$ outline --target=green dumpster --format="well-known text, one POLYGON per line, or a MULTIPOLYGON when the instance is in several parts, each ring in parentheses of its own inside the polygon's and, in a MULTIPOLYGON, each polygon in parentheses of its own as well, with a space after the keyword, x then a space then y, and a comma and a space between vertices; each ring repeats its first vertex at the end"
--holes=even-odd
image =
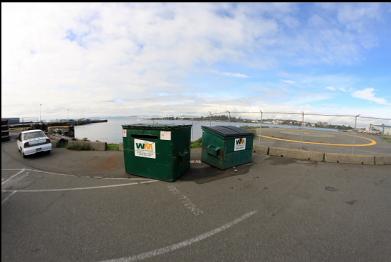
POLYGON ((125 167, 126 172, 130 174, 166 181, 174 181, 188 170, 190 166, 190 153, 191 131, 191 125, 148 125, 137 124, 133 125, 123 125, 123 147, 125 167))
POLYGON ((206 126, 202 126, 203 133, 202 138, 202 161, 210 165, 221 169, 225 169, 247 163, 252 162, 253 138, 253 134, 247 130, 233 126, 214 126, 210 127, 206 126))

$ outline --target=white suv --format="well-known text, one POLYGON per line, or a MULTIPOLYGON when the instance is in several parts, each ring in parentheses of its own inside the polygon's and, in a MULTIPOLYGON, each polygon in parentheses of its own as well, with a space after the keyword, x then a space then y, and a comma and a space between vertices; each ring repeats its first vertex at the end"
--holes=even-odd
POLYGON ((40 152, 46 152, 50 153, 52 149, 52 145, 50 140, 45 134, 42 130, 34 130, 24 131, 20 133, 17 139, 17 146, 19 151, 23 156, 24 157, 28 155, 31 155, 40 152))

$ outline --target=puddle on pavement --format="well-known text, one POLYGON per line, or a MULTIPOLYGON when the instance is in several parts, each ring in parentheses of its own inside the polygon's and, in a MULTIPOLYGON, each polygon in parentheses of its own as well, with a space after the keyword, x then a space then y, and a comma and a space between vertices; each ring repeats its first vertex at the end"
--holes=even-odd
POLYGON ((344 202, 350 205, 353 205, 358 201, 356 200, 352 200, 350 201, 346 201, 344 202))
POLYGON ((332 192, 338 191, 338 189, 334 187, 330 186, 327 186, 326 185, 325 190, 332 192))

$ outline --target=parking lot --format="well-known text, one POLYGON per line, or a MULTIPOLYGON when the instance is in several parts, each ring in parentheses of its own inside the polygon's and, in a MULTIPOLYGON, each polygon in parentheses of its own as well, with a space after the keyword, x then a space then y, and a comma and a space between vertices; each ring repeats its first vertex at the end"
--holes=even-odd
POLYGON ((391 254, 391 167, 320 163, 272 157, 254 154, 253 163, 221 171, 200 163, 200 150, 193 150, 191 168, 178 182, 170 183, 127 175, 123 168, 123 152, 73 151, 55 148, 50 155, 36 156, 24 159, 19 155, 14 140, 2 144, 2 261, 9 261, 182 261, 389 261, 391 254))
POLYGON ((351 154, 374 155, 391 155, 391 143, 385 141, 378 135, 371 135, 350 131, 346 132, 334 130, 334 131, 293 128, 263 128, 257 131, 258 135, 257 143, 271 147, 278 147, 317 151, 322 152, 351 154))

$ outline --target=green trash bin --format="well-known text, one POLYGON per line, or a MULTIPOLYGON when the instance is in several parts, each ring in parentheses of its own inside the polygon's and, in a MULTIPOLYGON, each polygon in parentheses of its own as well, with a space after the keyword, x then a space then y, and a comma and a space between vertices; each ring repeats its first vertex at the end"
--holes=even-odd
POLYGON ((221 169, 225 169, 247 163, 252 162, 253 140, 253 134, 247 130, 233 126, 214 126, 210 127, 206 126, 202 126, 203 133, 202 138, 202 161, 210 165, 221 169))
POLYGON ((190 166, 190 153, 191 131, 191 125, 148 125, 137 124, 133 125, 123 125, 123 147, 125 167, 126 172, 130 174, 166 181, 174 181, 188 170, 190 166))

